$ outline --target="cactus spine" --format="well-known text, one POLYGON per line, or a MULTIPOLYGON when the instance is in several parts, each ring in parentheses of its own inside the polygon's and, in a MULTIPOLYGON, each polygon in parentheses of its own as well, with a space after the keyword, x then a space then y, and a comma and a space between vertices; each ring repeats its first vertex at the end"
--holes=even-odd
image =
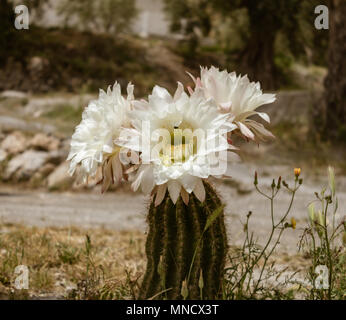
POLYGON ((146 243, 147 267, 140 291, 140 299, 146 299, 154 296, 159 299, 183 299, 182 291, 186 299, 216 299, 221 297, 225 260, 227 249, 227 241, 222 204, 215 191, 208 183, 204 183, 206 191, 206 200, 202 203, 191 193, 187 207, 180 196, 175 206, 171 200, 167 192, 163 201, 159 206, 155 207, 153 200, 150 206, 148 216, 149 231, 146 243), (207 220, 217 209, 220 214, 205 231, 207 220))

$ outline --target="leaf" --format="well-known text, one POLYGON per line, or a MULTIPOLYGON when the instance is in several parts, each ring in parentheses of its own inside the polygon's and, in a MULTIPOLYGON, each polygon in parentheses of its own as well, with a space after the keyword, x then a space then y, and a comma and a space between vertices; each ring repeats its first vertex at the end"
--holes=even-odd
POLYGON ((223 211, 225 205, 221 205, 220 207, 215 210, 214 211, 211 215, 209 215, 203 232, 206 232, 207 230, 213 223, 223 211))
POLYGON ((311 203, 308 207, 310 222, 313 224, 315 220, 315 216, 314 203, 311 203))
POLYGON ((335 201, 335 205, 334 214, 337 212, 338 208, 338 198, 336 198, 335 201))

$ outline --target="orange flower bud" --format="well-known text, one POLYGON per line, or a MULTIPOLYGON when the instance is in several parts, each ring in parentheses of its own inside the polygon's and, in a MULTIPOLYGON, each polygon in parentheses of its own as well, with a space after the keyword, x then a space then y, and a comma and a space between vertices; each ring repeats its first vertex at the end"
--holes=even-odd
POLYGON ((301 168, 295 168, 294 171, 295 176, 298 178, 301 172, 301 168))

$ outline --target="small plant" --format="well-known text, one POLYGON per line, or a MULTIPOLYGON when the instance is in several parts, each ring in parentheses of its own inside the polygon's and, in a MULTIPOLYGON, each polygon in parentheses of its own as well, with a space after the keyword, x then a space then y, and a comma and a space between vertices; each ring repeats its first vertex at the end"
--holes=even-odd
POLYGON ((52 288, 53 284, 53 279, 52 277, 45 266, 44 265, 41 269, 35 270, 32 274, 30 281, 31 281, 30 285, 34 286, 36 288, 41 291, 48 291, 52 288))
POLYGON ((338 219, 338 199, 336 195, 334 168, 328 167, 329 181, 329 188, 324 187, 320 193, 315 193, 316 200, 310 203, 308 208, 309 216, 309 225, 303 232, 300 243, 300 248, 311 261, 311 266, 309 267, 307 275, 308 285, 301 284, 306 290, 308 299, 319 299, 323 300, 328 299, 346 299, 346 254, 345 250, 346 238, 346 226, 345 217, 338 219))
POLYGON ((71 246, 71 245, 64 243, 59 243, 57 246, 57 248, 58 256, 62 263, 64 263, 72 265, 79 261, 80 257, 80 253, 79 249, 71 246))
MULTIPOLYGON (((274 262, 269 263, 273 255, 285 230, 289 228, 296 229, 296 221, 292 217, 288 223, 287 219, 292 207, 296 193, 303 181, 299 177, 300 173, 300 169, 294 169, 295 179, 293 187, 289 187, 288 183, 279 177, 276 182, 274 178, 270 187, 271 192, 268 194, 264 193, 258 186, 258 178, 255 172, 254 185, 258 193, 267 199, 270 203, 270 211, 271 231, 265 244, 261 246, 256 242, 254 232, 250 232, 250 220, 253 212, 248 213, 244 225, 245 239, 242 247, 230 250, 228 262, 230 264, 226 268, 226 275, 224 283, 223 299, 260 299, 269 298, 273 299, 292 298, 292 292, 284 293, 280 287, 281 284, 277 281, 279 277, 283 276, 287 268, 282 270, 277 269, 274 262), (291 198, 287 210, 279 216, 274 212, 274 205, 275 199, 281 189, 282 185, 291 194, 291 198), (275 279, 276 284, 271 284, 271 279, 275 279)), ((289 277, 285 279, 284 284, 288 284, 293 278, 296 273, 292 273, 289 277)))
POLYGON ((95 263, 93 248, 90 236, 86 235, 84 251, 82 252, 85 269, 80 280, 77 282, 77 287, 70 292, 67 297, 69 299, 98 300, 103 300, 124 299, 125 297, 134 299, 136 298, 135 293, 138 279, 133 279, 131 272, 125 269, 126 277, 125 281, 121 281, 106 277, 105 274, 104 267, 100 264, 95 263))
POLYGON ((99 295, 98 288, 101 282, 104 278, 103 276, 102 267, 95 265, 93 257, 92 247, 91 240, 90 236, 87 234, 85 239, 84 248, 82 252, 83 257, 82 258, 85 269, 82 273, 82 279, 77 282, 77 288, 71 291, 68 296, 69 299, 82 299, 93 300, 98 299, 99 295))

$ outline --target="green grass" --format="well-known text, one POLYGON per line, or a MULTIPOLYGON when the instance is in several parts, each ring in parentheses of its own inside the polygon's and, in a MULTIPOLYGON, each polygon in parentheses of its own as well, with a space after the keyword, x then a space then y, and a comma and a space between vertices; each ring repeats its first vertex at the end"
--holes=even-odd
POLYGON ((45 117, 49 119, 58 121, 69 122, 73 124, 75 124, 81 121, 82 113, 84 108, 80 106, 76 107, 68 104, 61 104, 63 105, 58 105, 54 106, 54 108, 43 114, 43 117, 45 117))

